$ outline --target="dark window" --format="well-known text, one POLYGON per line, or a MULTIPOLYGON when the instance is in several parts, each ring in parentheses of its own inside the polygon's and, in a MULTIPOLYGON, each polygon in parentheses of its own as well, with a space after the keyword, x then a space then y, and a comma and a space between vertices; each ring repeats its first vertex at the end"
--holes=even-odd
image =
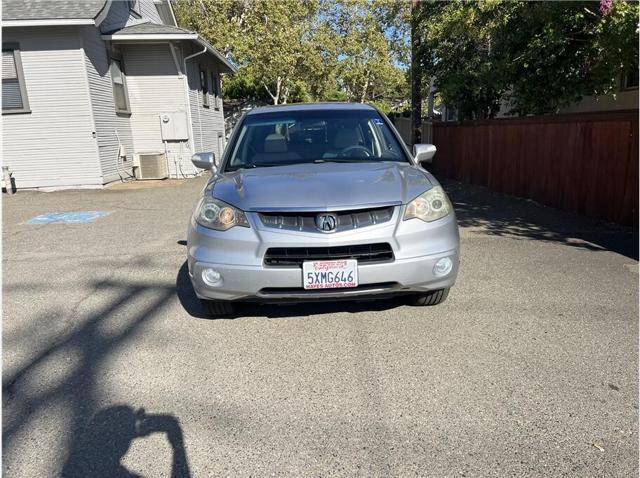
POLYGON ((219 79, 218 75, 212 73, 211 76, 212 90, 214 98, 214 106, 217 111, 220 107, 220 101, 221 103, 220 94, 220 86, 219 79))
POLYGON ((204 107, 209 107, 209 93, 207 81, 207 75, 205 70, 200 69, 200 87, 202 94, 202 103, 204 107))
POLYGON ((130 113, 130 108, 126 82, 126 77, 123 68, 122 61, 119 59, 112 58, 111 67, 111 73, 115 106, 116 111, 122 113, 130 113))
POLYGON ((637 65, 636 67, 629 70, 623 75, 622 88, 623 90, 630 89, 637 89, 639 85, 639 73, 637 65))
POLYGON ((17 44, 12 44, 8 45, 3 45, 2 54, 2 113, 21 113, 30 112, 23 73, 19 48, 17 44))

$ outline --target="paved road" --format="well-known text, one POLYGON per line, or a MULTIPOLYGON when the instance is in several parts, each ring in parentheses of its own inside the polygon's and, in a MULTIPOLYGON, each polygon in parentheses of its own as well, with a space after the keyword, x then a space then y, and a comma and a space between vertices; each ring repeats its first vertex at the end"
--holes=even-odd
POLYGON ((3 471, 11 477, 82 476, 114 476, 125 469, 149 477, 182 476, 638 476, 638 287, 637 236, 622 229, 454 183, 449 183, 462 227, 462 264, 459 282, 446 303, 434 308, 413 308, 398 301, 247 307, 236 320, 205 320, 186 279, 184 239, 188 217, 203 183, 201 179, 154 188, 46 193, 22 192, 3 200, 3 239, 3 471), (24 224, 39 214, 80 210, 112 212, 88 224, 24 224))

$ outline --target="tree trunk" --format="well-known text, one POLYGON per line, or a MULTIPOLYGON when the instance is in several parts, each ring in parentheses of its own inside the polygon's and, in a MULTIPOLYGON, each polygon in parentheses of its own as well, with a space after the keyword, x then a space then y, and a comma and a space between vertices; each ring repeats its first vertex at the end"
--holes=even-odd
POLYGON ((362 95, 361 93, 360 103, 364 103, 366 99, 367 92, 369 84, 369 73, 367 72, 365 77, 365 81, 363 86, 362 95))
POLYGON ((282 77, 278 76, 276 82, 276 90, 275 94, 272 93, 266 83, 262 82, 265 89, 271 98, 273 102, 274 105, 278 105, 279 103, 281 93, 282 81, 282 77))
POLYGON ((430 78, 429 81, 429 86, 427 102, 427 107, 428 109, 427 113, 427 117, 429 121, 432 121, 434 116, 434 78, 430 78))
POLYGON ((421 124, 422 120, 421 107, 421 73, 418 62, 418 51, 420 44, 420 38, 417 30, 418 24, 418 16, 420 5, 420 0, 411 0, 411 123, 412 127, 411 144, 417 144, 421 142, 421 124))

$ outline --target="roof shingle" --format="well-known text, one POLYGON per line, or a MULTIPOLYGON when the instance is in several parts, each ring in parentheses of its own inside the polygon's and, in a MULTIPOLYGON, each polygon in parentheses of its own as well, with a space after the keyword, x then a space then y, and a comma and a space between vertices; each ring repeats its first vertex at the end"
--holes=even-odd
POLYGON ((44 0, 2 0, 2 20, 39 20, 62 19, 93 19, 100 13, 107 0, 68 0, 64 1, 44 0))
POLYGON ((135 34, 194 34, 194 32, 170 25, 150 23, 142 23, 124 27, 111 33, 112 36, 135 34))

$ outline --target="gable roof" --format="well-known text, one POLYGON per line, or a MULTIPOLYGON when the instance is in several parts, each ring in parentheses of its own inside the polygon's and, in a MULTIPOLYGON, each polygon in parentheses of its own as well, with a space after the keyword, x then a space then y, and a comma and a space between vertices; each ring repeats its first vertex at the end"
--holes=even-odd
POLYGON ((101 35, 104 40, 116 41, 151 41, 191 40, 203 47, 211 54, 217 58, 230 73, 237 73, 237 67, 232 63, 209 43, 201 37, 195 32, 169 25, 150 23, 141 23, 124 27, 118 30, 101 35))
POLYGON ((91 20, 95 19, 102 10, 107 2, 107 0, 85 0, 63 1, 41 0, 2 0, 2 20, 91 20))
POLYGON ((198 35, 194 32, 174 26, 163 24, 158 24, 147 22, 145 23, 140 23, 124 27, 109 33, 108 34, 115 38, 124 35, 134 35, 155 34, 170 35, 174 34, 193 35, 198 35))

